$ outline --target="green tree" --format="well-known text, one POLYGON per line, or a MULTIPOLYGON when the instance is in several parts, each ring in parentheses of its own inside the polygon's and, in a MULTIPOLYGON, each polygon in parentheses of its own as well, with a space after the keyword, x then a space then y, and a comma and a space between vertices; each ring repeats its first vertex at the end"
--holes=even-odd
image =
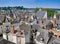
POLYGON ((34 11, 36 14, 37 12, 39 9, 40 8, 35 8, 34 11))
POLYGON ((50 17, 53 17, 55 12, 55 10, 47 8, 40 8, 44 11, 47 11, 47 15, 50 17))

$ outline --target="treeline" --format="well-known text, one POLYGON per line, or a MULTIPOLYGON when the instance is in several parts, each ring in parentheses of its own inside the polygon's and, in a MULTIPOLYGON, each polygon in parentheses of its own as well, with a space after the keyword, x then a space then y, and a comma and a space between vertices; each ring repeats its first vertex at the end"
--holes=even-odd
POLYGON ((40 9, 43 11, 47 11, 48 16, 53 17, 54 15, 54 13, 57 13, 55 12, 59 10, 60 12, 60 9, 55 9, 49 8, 26 8, 22 6, 16 6, 14 7, 0 7, 0 10, 9 10, 13 9, 22 10, 34 10, 35 13, 40 9))
POLYGON ((12 9, 23 10, 28 9, 22 6, 16 6, 14 7, 0 7, 0 10, 11 10, 12 9))

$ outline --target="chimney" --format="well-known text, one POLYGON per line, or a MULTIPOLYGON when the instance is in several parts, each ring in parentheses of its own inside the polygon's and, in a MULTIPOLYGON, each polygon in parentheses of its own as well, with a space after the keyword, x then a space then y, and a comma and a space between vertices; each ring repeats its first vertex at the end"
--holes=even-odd
POLYGON ((19 37, 21 34, 21 29, 20 28, 17 30, 18 32, 19 37))
POLYGON ((20 28, 16 31, 19 31, 17 32, 18 40, 17 38, 18 44, 21 44, 21 29, 20 28))
POLYGON ((12 24, 10 28, 10 33, 13 34, 14 34, 14 26, 12 24))
POLYGON ((56 23, 56 19, 55 21, 51 20, 51 24, 52 22, 54 27, 56 23))

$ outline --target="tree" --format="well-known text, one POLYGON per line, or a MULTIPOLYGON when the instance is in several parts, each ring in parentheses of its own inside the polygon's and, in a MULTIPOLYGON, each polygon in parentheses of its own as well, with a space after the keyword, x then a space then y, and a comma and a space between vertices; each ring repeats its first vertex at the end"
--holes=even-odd
POLYGON ((36 14, 37 12, 39 9, 40 8, 35 8, 34 11, 36 14))
POLYGON ((55 10, 54 9, 44 8, 40 8, 44 11, 47 11, 47 15, 50 17, 53 17, 55 12, 55 10))
POLYGON ((47 12, 48 16, 53 17, 55 12, 56 11, 50 10, 47 12))

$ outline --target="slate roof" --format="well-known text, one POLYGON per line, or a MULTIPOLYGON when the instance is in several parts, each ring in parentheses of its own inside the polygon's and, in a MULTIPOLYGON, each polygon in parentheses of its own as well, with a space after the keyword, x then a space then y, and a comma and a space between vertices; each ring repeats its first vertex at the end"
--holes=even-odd
POLYGON ((60 40, 52 36, 52 37, 48 44, 53 44, 51 43, 56 44, 60 44, 60 40))
POLYGON ((56 39, 53 41, 53 44, 60 44, 60 40, 56 39))
POLYGON ((41 18, 44 17, 44 16, 46 12, 47 11, 38 11, 36 14, 36 16, 41 18))
POLYGON ((31 26, 29 25, 23 24, 19 26, 21 27, 20 28, 23 30, 27 31, 28 32, 31 28, 31 26))
POLYGON ((36 24, 31 25, 34 27, 32 28, 38 29, 40 27, 38 26, 40 25, 36 24))
POLYGON ((40 38, 43 38, 45 43, 47 42, 49 38, 48 35, 48 30, 44 29, 41 29, 40 31, 40 35, 36 37, 38 38, 36 38, 38 42, 39 40, 40 42, 40 38))
POLYGON ((60 25, 60 21, 58 20, 56 20, 56 22, 59 26, 60 25))
POLYGON ((3 21, 5 16, 4 15, 0 15, 0 20, 3 21))

